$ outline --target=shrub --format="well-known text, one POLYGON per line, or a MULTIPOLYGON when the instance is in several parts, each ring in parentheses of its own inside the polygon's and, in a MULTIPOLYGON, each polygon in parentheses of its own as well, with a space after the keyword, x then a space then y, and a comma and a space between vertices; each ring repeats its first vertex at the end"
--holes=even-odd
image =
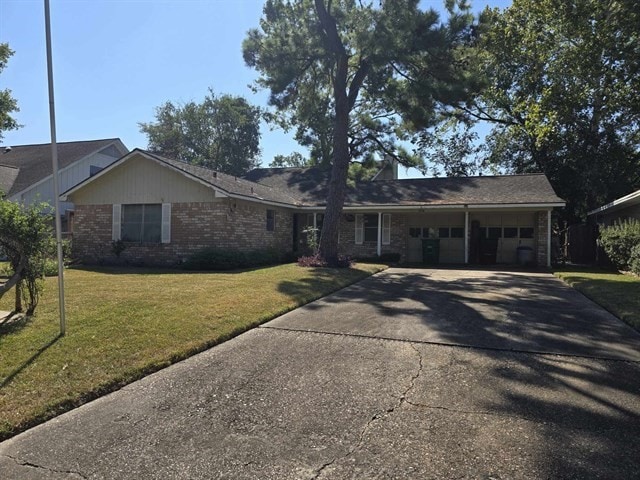
POLYGON ((604 250, 615 267, 621 270, 628 270, 630 267, 632 249, 636 246, 640 244, 640 221, 629 220, 610 226, 601 228, 598 243, 604 250))
POLYGON ((357 260, 358 262, 367 263, 398 263, 401 258, 401 254, 396 252, 387 252, 380 255, 381 256, 363 257, 358 257, 357 260))
MULTIPOLYGON (((325 259, 316 253, 316 254, 307 256, 303 256, 298 258, 298 265, 304 267, 327 267, 328 265, 325 259)), ((342 268, 350 268, 352 264, 352 260, 346 256, 338 256, 338 263, 335 267, 342 268)))
POLYGON ((258 266, 270 265, 285 262, 290 256, 274 250, 257 250, 248 252, 244 252, 235 250, 225 250, 212 248, 208 248, 199 251, 189 257, 183 264, 183 268, 190 270, 230 270, 258 266))
POLYGON ((631 250, 630 258, 629 263, 630 270, 636 275, 640 276, 640 243, 634 246, 631 250))

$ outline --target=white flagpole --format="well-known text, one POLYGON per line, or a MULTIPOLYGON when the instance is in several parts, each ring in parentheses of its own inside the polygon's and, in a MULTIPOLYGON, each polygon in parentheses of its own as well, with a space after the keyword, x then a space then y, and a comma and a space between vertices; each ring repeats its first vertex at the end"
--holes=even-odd
POLYGON ((55 221, 58 267, 59 306, 60 320, 60 336, 65 335, 65 315, 64 292, 64 271, 62 245, 60 205, 59 197, 58 156, 56 138, 55 109, 53 79, 51 37, 49 3, 49 0, 44 0, 45 14, 46 46, 48 78, 49 104, 51 137, 54 201, 55 205, 55 221))

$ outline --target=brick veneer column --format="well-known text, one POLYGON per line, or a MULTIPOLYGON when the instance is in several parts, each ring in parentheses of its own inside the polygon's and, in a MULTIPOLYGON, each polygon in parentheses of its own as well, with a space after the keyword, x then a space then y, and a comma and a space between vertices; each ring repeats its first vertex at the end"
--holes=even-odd
POLYGON ((546 211, 539 211, 536 215, 536 258, 538 266, 547 266, 547 237, 548 223, 547 217, 549 213, 546 211))

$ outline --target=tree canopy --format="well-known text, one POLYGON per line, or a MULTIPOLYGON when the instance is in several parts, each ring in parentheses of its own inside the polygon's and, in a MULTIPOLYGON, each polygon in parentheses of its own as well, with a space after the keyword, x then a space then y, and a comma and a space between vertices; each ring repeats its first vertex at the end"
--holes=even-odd
MULTIPOLYGON (((20 126, 12 115, 15 112, 19 112, 16 99, 12 98, 12 93, 10 89, 0 90, 0 140, 4 139, 3 132, 4 132, 20 128, 20 126)), ((9 58, 15 53, 9 47, 8 43, 0 43, 0 74, 5 69, 9 58)))
MULTIPOLYGON (((478 76, 486 76, 486 87, 461 110, 466 121, 488 121, 494 126, 487 138, 483 157, 484 165, 513 173, 544 172, 560 196, 568 202, 564 215, 570 221, 584 219, 587 211, 640 187, 640 10, 635 0, 582 0, 571 2, 560 0, 514 0, 513 5, 503 11, 488 9, 483 12, 479 38, 473 64, 478 76)), ((441 162, 469 168, 475 163, 459 160, 470 152, 462 148, 441 162)))
POLYGON ((405 165, 422 166, 422 161, 402 146, 402 141, 409 139, 411 133, 436 121, 438 112, 465 97, 469 90, 466 84, 470 79, 461 77, 455 47, 469 40, 471 17, 465 9, 454 13, 455 6, 462 2, 447 1, 451 14, 447 22, 441 22, 435 10, 421 10, 417 0, 387 0, 378 5, 352 0, 267 0, 259 29, 249 30, 243 45, 245 63, 259 71, 258 87, 270 90, 269 104, 275 109, 274 118, 285 127, 296 128, 296 138, 303 144, 311 146, 312 153, 323 163, 331 163, 332 170, 319 253, 331 264, 337 263, 339 219, 343 204, 349 164, 352 160, 370 160, 374 155, 394 157, 405 165))
POLYGON ((140 130, 147 135, 150 151, 186 162, 207 167, 224 173, 239 176, 256 167, 259 163, 260 147, 259 148, 261 111, 258 107, 252 106, 244 97, 228 95, 216 96, 211 89, 201 104, 192 101, 180 106, 169 101, 155 109, 155 122, 139 123, 140 130))

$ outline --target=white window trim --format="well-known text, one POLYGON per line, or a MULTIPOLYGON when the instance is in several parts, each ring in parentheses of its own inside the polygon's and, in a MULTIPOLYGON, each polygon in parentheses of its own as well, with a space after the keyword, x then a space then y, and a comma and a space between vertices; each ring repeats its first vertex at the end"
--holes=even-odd
POLYGON ((390 245, 391 241, 390 239, 391 229, 391 214, 382 214, 382 245, 390 245))
POLYGON ((117 241, 121 240, 121 204, 112 204, 112 240, 117 241))
POLYGON ((364 214, 355 214, 355 245, 362 245, 364 242, 364 214))
POLYGON ((161 244, 169 244, 171 240, 171 203, 162 203, 161 230, 161 244))

